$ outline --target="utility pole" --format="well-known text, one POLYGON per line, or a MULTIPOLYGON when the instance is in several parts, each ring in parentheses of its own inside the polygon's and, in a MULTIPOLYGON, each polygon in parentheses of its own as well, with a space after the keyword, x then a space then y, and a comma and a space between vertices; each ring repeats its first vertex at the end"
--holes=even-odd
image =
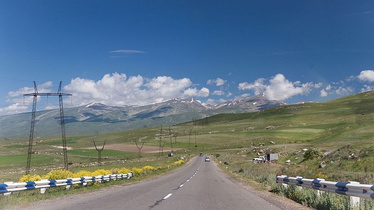
POLYGON ((162 134, 163 136, 162 131, 162 124, 161 127, 159 137, 159 156, 162 156, 163 154, 163 149, 164 143, 162 146, 162 134))
POLYGON ((95 141, 93 141, 96 151, 98 151, 98 163, 101 164, 101 159, 102 161, 101 157, 101 153, 103 150, 105 146, 106 143, 106 139, 103 144, 101 149, 98 149, 96 145, 95 141))
POLYGON ((61 87, 62 81, 60 81, 59 88, 57 93, 39 93, 37 89, 37 86, 35 81, 33 81, 34 85, 34 93, 24 94, 22 95, 25 96, 33 96, 33 102, 32 113, 30 131, 29 136, 28 157, 26 169, 26 174, 29 174, 30 170, 31 162, 31 158, 33 142, 34 135, 35 121, 36 108, 37 98, 39 96, 57 96, 59 97, 60 119, 62 138, 62 146, 64 158, 64 166, 65 170, 69 170, 68 169, 67 150, 66 145, 65 127, 64 118, 63 105, 63 101, 62 97, 65 96, 70 96, 73 94, 62 93, 61 91, 61 87))
POLYGON ((134 140, 135 143, 138 150, 139 158, 141 158, 141 150, 143 147, 145 142, 142 140, 144 140, 148 137, 143 137, 139 139, 137 140, 139 141, 134 140), (138 141, 141 142, 141 146, 139 146, 138 141))
POLYGON ((197 130, 195 130, 195 150, 197 147, 197 136, 199 131, 197 126, 197 130))
POLYGON ((162 140, 163 136, 163 132, 162 125, 161 126, 159 137, 159 156, 163 156, 164 155, 164 151, 165 141, 162 140))
POLYGON ((193 128, 190 128, 189 133, 189 139, 188 146, 190 150, 191 139, 192 129, 193 128))
POLYGON ((159 156, 163 156, 164 154, 163 149, 165 145, 165 142, 162 142, 161 146, 160 144, 161 148, 161 155, 159 156))
POLYGON ((171 153, 173 153, 173 144, 171 132, 170 125, 169 127, 169 134, 171 149, 171 153))

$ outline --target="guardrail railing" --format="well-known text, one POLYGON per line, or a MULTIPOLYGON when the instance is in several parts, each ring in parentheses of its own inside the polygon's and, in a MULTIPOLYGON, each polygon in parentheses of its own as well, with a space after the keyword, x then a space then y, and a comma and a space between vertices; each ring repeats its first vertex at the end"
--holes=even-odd
POLYGON ((82 184, 82 186, 86 186, 89 182, 96 182, 100 183, 104 181, 113 181, 121 179, 129 179, 133 177, 133 173, 132 172, 125 174, 114 174, 106 175, 92 176, 87 176, 79 178, 71 178, 56 180, 45 180, 29 182, 21 182, 17 183, 11 182, 6 182, 0 185, 0 194, 9 195, 13 192, 28 190, 40 189, 40 193, 45 193, 47 188, 64 186, 68 189, 75 184, 82 184))
POLYGON ((345 182, 339 182, 327 181, 324 179, 315 178, 317 179, 308 179, 301 177, 289 177, 286 175, 276 175, 276 183, 282 183, 285 187, 288 185, 295 185, 301 187, 305 187, 313 189, 320 191, 330 192, 348 196, 350 197, 351 206, 355 207, 360 204, 360 198, 369 198, 374 199, 374 185, 366 184, 361 184, 358 182, 353 181, 345 182))

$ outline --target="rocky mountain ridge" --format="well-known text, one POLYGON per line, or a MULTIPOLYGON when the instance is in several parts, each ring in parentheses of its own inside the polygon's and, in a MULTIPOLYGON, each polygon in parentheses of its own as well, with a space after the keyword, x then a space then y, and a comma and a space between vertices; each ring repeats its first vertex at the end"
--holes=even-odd
MULTIPOLYGON (((136 129, 144 127, 162 126, 167 126, 190 121, 222 113, 235 113, 252 112, 262 110, 272 107, 286 105, 281 101, 275 101, 267 100, 262 94, 247 98, 243 98, 220 104, 216 106, 207 106, 192 98, 188 99, 182 99, 174 98, 160 103, 156 103, 143 106, 110 106, 100 103, 95 102, 82 106, 64 109, 65 120, 66 135, 70 136, 79 135, 93 135, 98 132, 103 133, 119 132, 119 131, 136 129)), ((5 116, 0 116, 0 138, 14 137, 21 138, 28 138, 30 127, 31 112, 5 116)), ((61 132, 60 121, 60 114, 58 109, 52 110, 37 111, 36 116, 35 132, 36 137, 59 136, 61 132)))

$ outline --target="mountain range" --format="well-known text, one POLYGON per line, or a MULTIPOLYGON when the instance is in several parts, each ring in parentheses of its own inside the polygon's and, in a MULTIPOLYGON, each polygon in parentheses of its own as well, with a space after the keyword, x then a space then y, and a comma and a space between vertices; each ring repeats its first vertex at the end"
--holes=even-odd
MULTIPOLYGON (((142 106, 109 106, 99 103, 92 103, 82 106, 64 109, 64 117, 66 136, 85 135, 94 135, 100 133, 109 133, 136 129, 144 127, 162 126, 168 126, 199 119, 218 114, 227 113, 239 113, 259 111, 273 107, 285 105, 284 101, 275 101, 266 99, 263 93, 252 97, 239 99, 213 106, 205 106, 198 101, 193 99, 181 99, 175 98, 160 103, 156 103, 142 106)), ((0 139, 15 138, 28 138, 31 124, 31 112, 19 114, 0 116, 0 139)), ((60 109, 36 111, 34 135, 38 137, 57 136, 61 135, 60 116, 60 109)))

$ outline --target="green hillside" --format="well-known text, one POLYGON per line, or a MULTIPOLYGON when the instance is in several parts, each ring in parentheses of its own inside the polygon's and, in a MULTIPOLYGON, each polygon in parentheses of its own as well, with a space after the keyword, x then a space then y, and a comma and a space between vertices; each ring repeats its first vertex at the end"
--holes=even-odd
MULTIPOLYGON (((374 92, 366 92, 323 103, 308 103, 284 106, 265 110, 260 112, 241 114, 223 114, 194 122, 198 126, 202 135, 198 137, 199 141, 214 145, 217 150, 211 152, 219 153, 221 162, 235 162, 234 166, 231 163, 228 167, 235 171, 249 169, 253 167, 249 162, 253 158, 258 156, 258 150, 271 153, 280 153, 278 164, 274 164, 264 172, 273 174, 282 173, 291 176, 301 176, 309 178, 325 178, 338 181, 356 180, 365 183, 373 183, 374 165, 370 164, 374 159, 374 92), (308 157, 307 149, 318 152, 316 157, 308 157), (241 150, 222 150, 230 148, 241 148, 241 150), (287 160, 291 160, 289 164, 285 164, 287 160)), ((257 165, 255 170, 265 170, 266 166, 259 169, 257 165)), ((181 127, 191 126, 191 123, 178 126, 181 127)))
MULTIPOLYGON (((102 135, 68 137, 67 145, 71 148, 68 152, 69 159, 72 169, 97 161, 93 140, 100 144, 106 141, 106 149, 103 150, 102 155, 108 164, 118 164, 119 160, 125 161, 138 158, 139 154, 134 142, 144 143, 142 157, 151 158, 160 156, 161 147, 166 150, 172 150, 178 155, 205 153, 216 155, 218 161, 227 163, 229 169, 236 171, 248 169, 255 169, 266 174, 282 173, 291 176, 297 175, 312 178, 322 174, 326 178, 342 181, 354 178, 365 182, 369 173, 374 173, 374 165, 370 164, 374 157, 374 106, 374 92, 366 92, 323 103, 306 103, 279 107, 257 112, 238 114, 220 114, 203 119, 168 127, 156 127, 102 135), (253 165, 251 159, 267 152, 280 154, 278 164, 272 163, 270 168, 259 164, 253 165), (311 151, 316 151, 316 156, 308 156, 307 148, 311 151), (132 146, 132 150, 125 149, 125 145, 132 146), (287 160, 291 160, 289 164, 285 164, 287 160), (323 162, 323 168, 318 166, 323 162)), ((33 167, 37 170, 45 170, 62 164, 62 156, 57 154, 61 152, 57 146, 61 145, 60 137, 44 139, 36 139, 33 149, 39 151, 41 155, 50 157, 45 163, 41 162, 44 158, 36 158, 33 167)), ((5 161, 13 156, 17 159, 17 163, 22 163, 19 157, 26 157, 28 145, 28 139, 21 139, 17 141, 0 141, 0 154, 5 161)), ((18 164, 12 164, 2 160, 0 168, 9 171, 22 171, 22 166, 18 164)), ((5 174, 3 179, 8 178, 5 174)))

